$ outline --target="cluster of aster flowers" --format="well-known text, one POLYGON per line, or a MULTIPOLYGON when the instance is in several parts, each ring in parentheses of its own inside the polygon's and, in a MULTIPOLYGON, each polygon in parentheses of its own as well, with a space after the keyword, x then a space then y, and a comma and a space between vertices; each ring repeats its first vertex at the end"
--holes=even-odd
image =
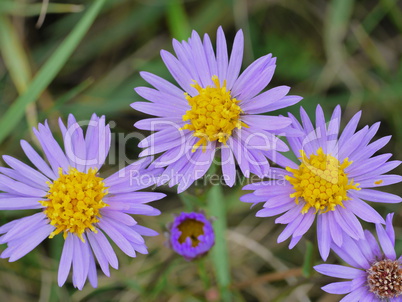
MULTIPOLYGON (((402 198, 376 189, 380 187, 401 182, 402 176, 387 174, 399 165, 400 161, 390 160, 391 154, 374 155, 390 141, 390 136, 372 141, 379 128, 379 123, 357 130, 361 112, 356 113, 341 131, 341 108, 337 105, 327 123, 321 106, 316 106, 315 125, 301 106, 300 121, 290 113, 286 116, 267 115, 273 111, 301 102, 301 96, 288 95, 290 88, 286 86, 273 87, 263 92, 275 72, 276 60, 270 53, 258 59, 241 72, 244 38, 241 29, 235 37, 229 57, 223 29, 218 28, 215 51, 207 34, 202 38, 194 31, 188 41, 173 40, 174 55, 162 49, 161 57, 179 87, 147 71, 139 74, 154 88, 138 87, 134 90, 149 102, 136 102, 131 105, 134 109, 153 116, 139 121, 134 125, 139 129, 154 132, 139 143, 141 159, 108 177, 102 177, 99 172, 109 152, 111 136, 105 117, 92 116, 85 133, 73 116, 69 116, 67 126, 60 120, 59 125, 63 138, 63 147, 57 143, 47 123, 41 124, 34 131, 46 158, 41 157, 27 141, 21 141, 21 146, 35 169, 10 156, 2 156, 10 168, 0 167, 0 210, 38 209, 38 213, 12 221, 0 227, 0 243, 8 244, 1 257, 14 261, 24 256, 46 238, 62 234, 65 240, 59 266, 58 283, 63 286, 72 267, 74 286, 82 290, 87 278, 95 288, 97 284, 96 260, 105 275, 109 276, 109 265, 117 269, 118 261, 107 236, 128 256, 135 257, 137 252, 145 254, 147 250, 143 236, 155 236, 156 232, 138 224, 131 215, 159 215, 159 210, 145 204, 165 197, 161 192, 137 192, 152 185, 176 186, 179 194, 208 171, 215 157, 220 157, 223 178, 228 186, 233 186, 236 179, 236 164, 246 178, 252 173, 266 180, 243 187, 250 192, 241 197, 241 201, 253 204, 263 203, 263 208, 256 213, 258 217, 280 216, 274 222, 287 225, 278 238, 278 243, 291 238, 289 248, 293 248, 311 228, 315 220, 320 255, 325 262, 331 249, 352 267, 328 264, 317 265, 314 269, 325 275, 354 280, 329 284, 322 289, 329 293, 348 294, 342 301, 399 301, 402 297, 402 266, 394 250, 395 240, 391 213, 386 220, 367 202, 400 203, 402 198), (363 229, 359 219, 375 224, 381 249, 371 232, 363 229), (132 180, 132 174, 149 177, 146 185, 132 180), (290 151, 298 158, 295 163, 280 152, 290 151), (279 136, 286 136, 287 145, 279 136), (270 161, 280 167, 270 167, 270 161)), ((201 211, 179 214, 169 227, 169 246, 188 261, 205 255, 214 246, 215 238, 211 222, 201 211)))

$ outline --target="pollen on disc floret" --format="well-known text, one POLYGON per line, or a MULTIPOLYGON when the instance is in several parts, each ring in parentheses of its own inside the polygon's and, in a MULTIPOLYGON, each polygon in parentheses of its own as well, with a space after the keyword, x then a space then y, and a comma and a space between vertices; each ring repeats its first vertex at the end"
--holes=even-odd
POLYGON ((350 181, 345 170, 352 162, 345 158, 342 163, 336 158, 329 154, 325 154, 322 148, 318 148, 317 154, 311 154, 309 159, 301 149, 301 163, 298 169, 293 169, 287 166, 286 170, 293 173, 293 176, 284 176, 293 186, 296 191, 289 196, 294 198, 297 205, 302 199, 305 203, 301 213, 307 213, 310 208, 315 208, 316 212, 324 213, 330 211, 334 211, 336 206, 344 207, 343 201, 350 199, 347 195, 348 190, 359 190, 358 186, 352 178, 350 181))
POLYGON ((45 208, 44 212, 50 220, 50 224, 57 228, 50 234, 49 239, 62 232, 65 239, 68 233, 74 233, 83 241, 83 234, 87 229, 96 232, 94 224, 98 222, 101 216, 99 210, 107 205, 102 199, 107 193, 107 189, 102 178, 96 175, 97 169, 91 169, 86 173, 80 172, 75 168, 70 168, 67 174, 63 174, 61 167, 59 170, 59 178, 52 183, 49 183, 49 190, 46 196, 47 200, 39 201, 45 208))
POLYGON ((179 243, 181 243, 185 242, 187 238, 190 238, 192 247, 197 247, 200 242, 201 241, 197 238, 201 235, 204 235, 204 223, 195 219, 187 219, 180 223, 177 228, 181 233, 180 237, 178 239, 179 243))
POLYGON ((225 144, 227 140, 231 135, 234 128, 249 127, 240 120, 240 114, 243 112, 240 106, 238 105, 239 101, 231 96, 231 92, 226 87, 226 80, 221 87, 220 81, 217 76, 213 76, 212 80, 216 87, 210 86, 202 88, 195 80, 193 86, 200 93, 192 98, 187 92, 185 96, 191 108, 182 117, 183 121, 189 121, 189 124, 185 124, 182 129, 187 129, 194 132, 194 136, 199 138, 198 142, 193 147, 193 152, 201 145, 205 148, 209 141, 218 141, 225 144))
POLYGON ((203 212, 194 212, 188 213, 184 212, 175 218, 173 222, 169 227, 170 234, 169 235, 169 243, 172 249, 187 260, 190 261, 197 259, 204 256, 211 249, 215 242, 215 237, 213 227, 211 221, 207 219, 207 218, 203 212))

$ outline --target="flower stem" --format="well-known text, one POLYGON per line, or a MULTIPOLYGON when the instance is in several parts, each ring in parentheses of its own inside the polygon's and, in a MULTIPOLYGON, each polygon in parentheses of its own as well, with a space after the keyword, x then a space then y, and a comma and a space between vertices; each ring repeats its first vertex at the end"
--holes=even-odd
POLYGON ((212 250, 212 260, 216 271, 216 275, 221 297, 221 301, 231 301, 231 294, 229 289, 230 281, 230 277, 229 260, 226 239, 226 211, 224 198, 221 185, 216 185, 211 187, 207 197, 208 203, 208 208, 210 216, 217 218, 213 223, 215 234, 215 245, 212 250))
POLYGON ((210 281, 209 280, 207 271, 205 265, 205 260, 206 259, 202 258, 198 260, 197 261, 198 267, 198 271, 200 279, 202 280, 203 284, 205 290, 209 289, 210 285, 210 281))

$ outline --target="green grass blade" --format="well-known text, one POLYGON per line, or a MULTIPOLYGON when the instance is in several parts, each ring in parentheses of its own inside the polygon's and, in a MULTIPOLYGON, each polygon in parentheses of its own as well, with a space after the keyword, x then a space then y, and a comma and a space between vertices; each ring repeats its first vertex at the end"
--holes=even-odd
MULTIPOLYGON (((16 28, 12 26, 10 20, 0 14, 0 47, 1 53, 4 59, 4 63, 9 71, 12 80, 17 90, 19 95, 23 94, 27 88, 32 78, 32 73, 29 65, 29 61, 26 53, 18 35, 16 28)), ((31 128, 37 124, 37 113, 34 104, 26 107, 26 114, 28 123, 31 128)))
POLYGON ((189 38, 191 31, 187 16, 185 11, 184 6, 181 0, 170 0, 167 5, 168 5, 167 14, 171 35, 175 38, 179 40, 186 40, 189 38))
MULTIPOLYGON (((24 114, 25 109, 27 105, 35 101, 55 77, 67 61, 94 21, 106 0, 97 0, 89 8, 66 39, 61 44, 58 48, 46 62, 38 72, 28 87, 24 94, 18 97, 2 117, 0 121, 0 143, 8 136, 21 119, 24 114)), ((0 35, 4 35, 4 27, 0 31, 0 35)))
POLYGON ((52 107, 51 107, 46 110, 41 112, 39 116, 40 120, 44 119, 52 113, 56 112, 57 110, 62 111, 62 107, 68 102, 80 94, 94 83, 94 80, 91 78, 89 78, 84 81, 80 83, 75 87, 74 87, 68 91, 63 95, 53 102, 52 107))
POLYGON ((306 278, 310 277, 313 271, 314 256, 314 246, 312 242, 310 241, 306 241, 306 253, 305 253, 303 265, 302 270, 303 276, 307 277, 306 278))
POLYGON ((389 12, 391 19, 400 32, 402 32, 402 13, 398 5, 398 1, 400 4, 400 1, 396 0, 383 0, 381 1, 380 1, 382 5, 388 9, 389 9, 389 12))
POLYGON ((18 92, 21 93, 26 89, 30 81, 31 77, 31 72, 26 54, 18 38, 18 35, 15 28, 11 24, 8 18, 0 14, 0 47, 1 53, 4 59, 4 62, 9 72, 13 82, 16 87, 18 92))
MULTIPOLYGON (((40 15, 42 7, 42 3, 36 3, 30 4, 24 3, 20 3, 16 1, 2 1, 0 8, 0 14, 8 14, 18 16, 35 16, 40 15)), ((83 10, 84 6, 82 5, 71 4, 53 3, 48 3, 46 14, 57 13, 70 13, 79 12, 83 10)))
POLYGON ((226 227, 227 223, 226 212, 226 206, 221 185, 213 185, 210 190, 207 197, 208 201, 208 205, 209 215, 217 218, 213 223, 213 227, 215 232, 215 245, 212 250, 212 258, 216 272, 217 280, 221 296, 221 301, 231 301, 231 294, 229 290, 230 280, 230 272, 226 239, 226 227))
POLYGON ((331 3, 331 7, 329 11, 328 18, 325 23, 324 34, 325 32, 324 40, 326 48, 329 50, 333 49, 333 47, 337 47, 341 40, 344 36, 350 23, 350 19, 352 14, 354 5, 354 1, 337 0, 333 0, 331 3))

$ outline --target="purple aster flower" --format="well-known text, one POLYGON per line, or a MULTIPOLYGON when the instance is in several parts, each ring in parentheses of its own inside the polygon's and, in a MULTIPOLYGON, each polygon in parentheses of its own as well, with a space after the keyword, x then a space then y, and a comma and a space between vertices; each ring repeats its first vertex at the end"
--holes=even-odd
POLYGON ((348 294, 340 301, 345 302, 367 302, 376 301, 380 302, 385 301, 393 302, 402 301, 402 257, 397 258, 395 250, 395 233, 392 224, 393 213, 387 215, 385 230, 381 224, 376 224, 377 235, 380 245, 379 246, 374 236, 367 230, 364 231, 364 238, 357 241, 347 236, 343 237, 345 248, 341 248, 333 244, 333 248, 340 258, 353 267, 351 267, 341 265, 325 264, 318 265, 313 268, 319 273, 333 277, 353 280, 331 283, 321 288, 330 294, 348 294))
POLYGON ((41 209, 37 214, 14 220, 0 227, 0 243, 5 243, 9 246, 1 253, 1 258, 9 258, 10 262, 18 260, 32 250, 47 237, 52 238, 61 232, 65 240, 58 271, 58 283, 60 287, 66 282, 71 266, 73 270, 73 285, 81 290, 88 278, 93 287, 97 287, 96 259, 105 275, 109 276, 109 266, 118 269, 118 259, 106 235, 127 255, 135 258, 136 252, 147 254, 147 249, 142 236, 153 236, 158 234, 154 231, 140 225, 128 214, 157 215, 161 212, 145 203, 163 198, 165 194, 150 192, 135 192, 150 185, 147 181, 139 181, 140 175, 150 174, 149 180, 157 170, 146 172, 145 167, 149 164, 149 160, 145 159, 134 163, 105 179, 97 174, 108 154, 111 141, 110 127, 105 124, 105 117, 99 118, 94 114, 90 120, 85 134, 72 115, 69 116, 67 128, 60 119, 59 124, 63 135, 64 151, 57 143, 47 123, 38 125, 34 132, 46 156, 47 162, 38 154, 28 142, 22 140, 21 145, 25 153, 36 169, 10 156, 3 156, 4 160, 11 168, 0 167, 0 209, 7 210, 41 209))
POLYGON ((341 134, 339 131, 341 115, 340 105, 336 107, 327 126, 321 106, 317 106, 316 113, 316 123, 315 128, 302 107, 300 111, 302 124, 291 114, 292 123, 291 127, 303 132, 304 136, 287 138, 294 154, 300 158, 297 164, 280 154, 271 154, 271 159, 286 169, 272 168, 270 178, 273 180, 247 185, 244 190, 255 190, 250 194, 244 195, 240 200, 252 203, 264 202, 264 208, 257 213, 257 217, 268 217, 283 214, 274 222, 287 225, 278 238, 279 243, 292 236, 289 248, 293 248, 311 226, 317 215, 317 226, 318 246, 322 258, 326 261, 332 241, 339 247, 343 244, 343 232, 357 240, 364 237, 362 226, 356 216, 371 223, 385 223, 382 217, 370 206, 363 200, 385 203, 399 203, 402 199, 396 195, 375 190, 375 188, 400 182, 402 177, 398 175, 383 175, 399 165, 400 161, 387 161, 392 154, 373 155, 390 141, 390 136, 384 137, 370 143, 379 128, 380 123, 376 123, 372 127, 367 126, 356 132, 356 128, 362 112, 357 113, 346 126, 341 134))
POLYGON ((286 86, 275 87, 265 92, 260 93, 269 83, 274 73, 276 60, 271 54, 259 58, 240 74, 243 54, 243 34, 241 30, 237 32, 229 59, 224 31, 220 27, 217 32, 216 52, 214 52, 210 38, 206 33, 203 40, 194 30, 188 41, 173 40, 173 47, 177 57, 164 50, 161 51, 161 57, 180 88, 157 76, 143 71, 140 75, 156 89, 141 87, 135 88, 136 92, 149 102, 136 102, 131 105, 134 109, 157 117, 142 120, 134 124, 137 128, 156 132, 140 142, 139 147, 146 149, 139 156, 145 156, 163 153, 154 163, 156 167, 167 167, 159 181, 159 185, 168 182, 170 186, 178 185, 178 192, 182 192, 196 180, 204 175, 212 163, 216 150, 220 149, 222 170, 226 184, 232 186, 235 181, 235 162, 247 178, 251 172, 261 177, 268 173, 269 167, 266 153, 273 150, 288 151, 288 146, 273 134, 283 134, 291 122, 290 118, 259 114, 272 111, 292 105, 302 100, 300 96, 286 96, 290 89, 286 86))
POLYGON ((190 261, 203 256, 211 249, 215 241, 214 231, 211 222, 207 219, 203 213, 199 212, 184 213, 184 212, 177 216, 170 227, 170 235, 169 242, 172 249, 177 253, 185 258, 185 259, 190 261))

